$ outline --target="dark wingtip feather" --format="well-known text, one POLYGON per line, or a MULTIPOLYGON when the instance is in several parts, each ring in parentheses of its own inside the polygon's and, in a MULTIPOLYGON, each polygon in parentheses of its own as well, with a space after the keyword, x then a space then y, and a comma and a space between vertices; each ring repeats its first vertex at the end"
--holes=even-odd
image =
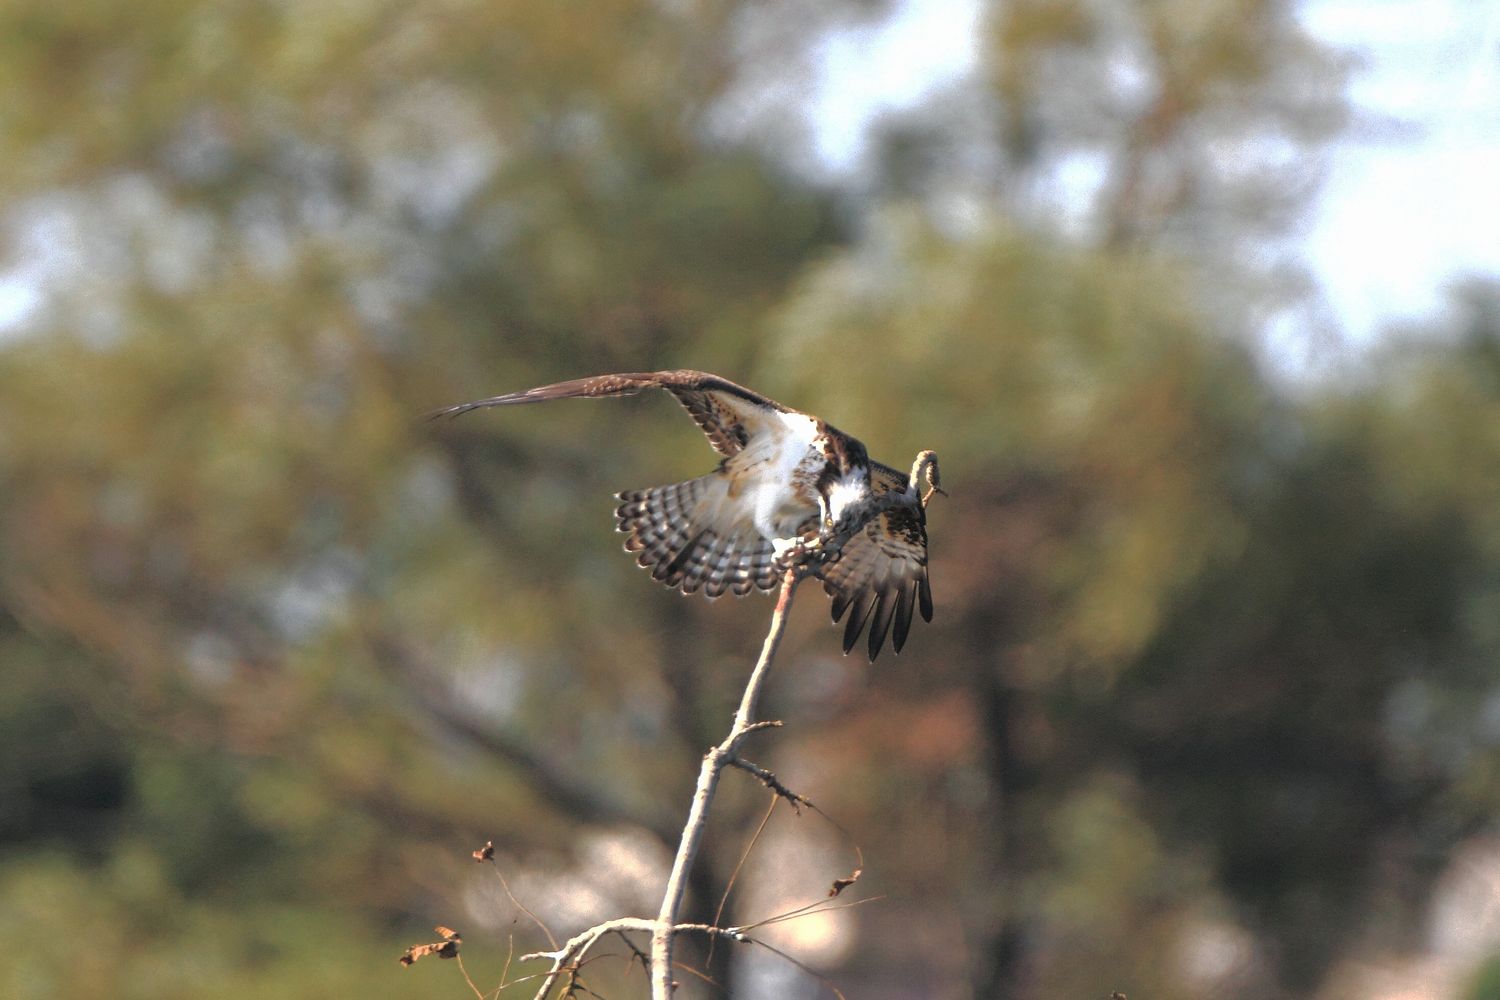
POLYGON ((868 649, 870 661, 875 661, 883 646, 890 629, 896 604, 892 599, 892 592, 888 587, 879 593, 876 603, 874 615, 871 621, 868 639, 868 649))
POLYGON ((903 587, 898 591, 894 623, 894 629, 892 637, 893 651, 899 654, 903 647, 907 638, 912 620, 914 587, 903 587))
POLYGON ((875 602, 871 601, 867 602, 868 591, 862 589, 850 600, 851 612, 845 630, 843 642, 843 650, 845 654, 851 651, 861 632, 875 602))
POLYGON ((918 593, 920 612, 923 620, 930 623, 933 616, 933 602, 929 582, 924 575, 918 582, 918 593))

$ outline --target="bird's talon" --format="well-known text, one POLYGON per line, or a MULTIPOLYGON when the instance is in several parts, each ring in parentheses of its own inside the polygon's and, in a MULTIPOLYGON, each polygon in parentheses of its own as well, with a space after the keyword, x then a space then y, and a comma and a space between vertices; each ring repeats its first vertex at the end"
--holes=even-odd
POLYGON ((787 565, 803 565, 821 558, 823 551, 823 539, 814 539, 793 538, 789 539, 772 539, 773 551, 776 560, 787 565))

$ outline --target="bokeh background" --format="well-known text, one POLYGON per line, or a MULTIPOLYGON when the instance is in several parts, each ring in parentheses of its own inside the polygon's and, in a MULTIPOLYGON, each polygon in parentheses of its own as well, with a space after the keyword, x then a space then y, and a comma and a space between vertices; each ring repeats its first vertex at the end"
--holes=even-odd
MULTIPOLYGON (((822 595, 804 590, 766 708, 787 727, 758 738, 754 754, 839 822, 775 811, 725 909, 741 925, 816 899, 863 854, 864 877, 841 898, 881 900, 773 926, 765 936, 855 998, 1441 998, 1500 997, 1500 283, 1463 249, 1492 247, 1500 213, 1461 136, 1494 135, 1494 17, 1448 17, 1415 101, 1360 100, 1374 67, 1434 27, 1420 4, 1194 0, 1012 0, 987 4, 705 0, 220 2, 7 0, 0 8, 0 808, 0 995, 10 998, 467 997, 455 963, 394 961, 439 922, 464 931, 466 967, 485 993, 543 936, 468 853, 489 838, 516 895, 562 936, 605 916, 651 913, 703 748, 721 737, 770 612, 765 597, 710 603, 666 593, 619 552, 609 494, 706 472, 716 459, 666 396, 417 420, 435 406, 589 373, 671 367, 712 369, 849 429, 892 465, 935 447, 952 495, 930 511, 937 619, 873 666, 841 656, 822 595), (1409 153, 1400 189, 1350 183, 1346 172, 1383 150, 1409 153), (1433 288, 1389 302, 1356 291, 1393 286, 1408 257, 1433 288)), ((693 884, 693 915, 708 918, 769 802, 763 787, 730 773, 693 884)), ((816 978, 758 949, 685 954, 717 987, 684 973, 688 996, 832 997, 816 978)), ((589 966, 587 985, 613 1000, 646 988, 618 957, 589 966)))

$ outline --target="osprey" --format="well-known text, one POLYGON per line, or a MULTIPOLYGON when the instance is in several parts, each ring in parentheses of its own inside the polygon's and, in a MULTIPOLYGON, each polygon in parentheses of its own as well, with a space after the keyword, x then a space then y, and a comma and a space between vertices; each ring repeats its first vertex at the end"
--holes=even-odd
POLYGON ((921 451, 907 476, 869 458, 864 444, 818 418, 792 409, 714 374, 682 370, 604 375, 564 382, 436 410, 432 417, 455 416, 475 409, 577 397, 629 396, 651 387, 668 390, 684 407, 722 458, 714 472, 685 482, 617 494, 617 528, 630 536, 624 545, 657 580, 688 595, 701 590, 708 598, 775 589, 788 562, 807 554, 863 518, 869 518, 842 546, 812 563, 831 601, 834 623, 849 613, 842 646, 848 654, 868 622, 868 655, 873 662, 890 632, 897 653, 907 640, 914 604, 927 622, 933 612, 927 567, 925 508, 932 492, 941 492, 936 453, 921 451))

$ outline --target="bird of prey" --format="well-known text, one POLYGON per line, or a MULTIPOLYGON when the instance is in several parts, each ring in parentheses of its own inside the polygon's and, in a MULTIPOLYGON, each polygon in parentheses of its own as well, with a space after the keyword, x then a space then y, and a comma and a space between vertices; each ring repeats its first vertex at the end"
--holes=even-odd
POLYGON ((862 443, 815 416, 799 412, 714 374, 687 370, 600 375, 464 403, 434 412, 433 417, 456 416, 476 409, 578 397, 630 396, 650 387, 668 390, 683 406, 722 458, 714 472, 685 482, 617 494, 617 528, 629 536, 624 545, 657 580, 688 595, 700 591, 710 598, 776 588, 789 560, 806 558, 822 541, 848 535, 843 545, 806 562, 831 598, 834 623, 849 613, 842 646, 848 654, 868 622, 868 655, 873 662, 889 634, 898 653, 906 642, 914 607, 930 622, 933 609, 928 577, 925 508, 932 492, 941 492, 936 454, 920 452, 908 475, 870 459, 862 443))

